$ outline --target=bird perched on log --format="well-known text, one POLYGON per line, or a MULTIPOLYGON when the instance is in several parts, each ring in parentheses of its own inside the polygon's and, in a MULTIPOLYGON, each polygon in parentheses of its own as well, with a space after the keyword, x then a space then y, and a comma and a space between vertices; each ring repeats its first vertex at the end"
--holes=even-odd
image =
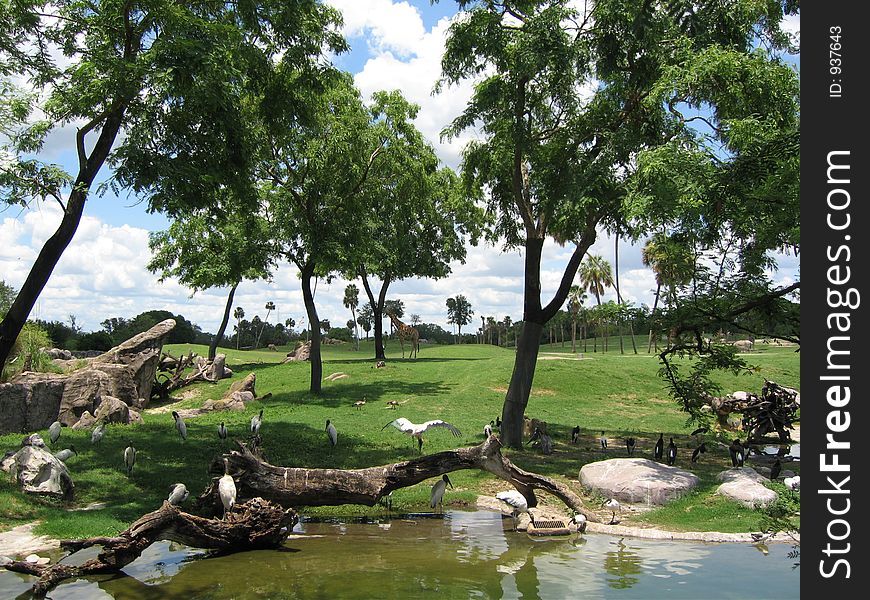
POLYGON ((534 516, 529 510, 527 500, 521 493, 516 490, 498 492, 495 497, 502 502, 509 506, 512 510, 512 516, 514 519, 516 530, 517 520, 520 514, 525 513, 529 515, 532 524, 534 524, 534 516))
POLYGON ((333 448, 337 445, 337 431, 335 427, 328 418, 326 422, 326 427, 325 429, 327 433, 330 443, 333 448))
POLYGON ((91 440, 92 444, 96 444, 103 438, 105 430, 105 423, 101 421, 101 422, 97 424, 93 430, 92 429, 91 440))
POLYGON ((676 457, 677 452, 677 448, 671 436, 667 454, 667 463, 670 467, 674 464, 676 457))
POLYGON ((636 445, 636 441, 634 437, 630 437, 625 440, 628 456, 632 456, 636 445))
POLYGON ((729 453, 733 467, 742 467, 744 462, 744 448, 739 439, 734 439, 729 446, 729 453))
POLYGON ((579 425, 578 425, 571 429, 571 443, 573 444, 577 444, 579 440, 580 434, 580 430, 581 432, 579 425))
POLYGON ((219 439, 223 441, 227 439, 228 435, 228 431, 226 427, 224 422, 221 422, 218 427, 218 433, 219 439))
POLYGON ((663 438, 663 433, 660 433, 660 436, 655 446, 654 451, 654 456, 655 460, 660 461, 663 456, 664 445, 663 438))
POLYGON ((186 425, 183 419, 177 411, 172 411, 172 415, 175 421, 175 425, 178 432, 182 440, 185 441, 187 437, 187 430, 186 425))
POLYGON ((223 517, 225 520, 227 512, 231 512, 235 506, 237 490, 233 477, 229 473, 229 463, 228 458, 224 457, 225 473, 220 479, 218 483, 218 490, 221 501, 224 508, 224 513, 223 517))
POLYGON ((50 425, 48 429, 50 442, 53 446, 57 442, 61 434, 62 426, 60 422, 56 420, 50 425))
POLYGON ((72 444, 68 449, 64 449, 54 454, 54 456, 63 462, 67 460, 73 456, 73 455, 77 455, 77 452, 72 444))
POLYGON ((443 513, 443 498, 447 485, 454 489, 446 472, 439 481, 438 481, 432 486, 430 500, 430 506, 434 509, 437 505, 441 505, 441 509, 443 513))
POLYGON ((696 463, 698 459, 699 455, 706 452, 706 443, 702 443, 692 452, 691 462, 696 463))
POLYGON ((782 467, 781 461, 778 457, 775 462, 771 468, 770 477, 772 481, 777 479, 780 474, 782 467))
POLYGON ((606 452, 608 444, 608 441, 604 431, 603 430, 601 436, 599 439, 600 444, 602 449, 602 451, 606 452))
POLYGON ((174 506, 179 506, 188 498, 189 492, 183 483, 175 483, 170 488, 170 494, 168 498, 169 503, 174 506))
POLYGON ((250 423, 250 431, 253 436, 258 436, 262 424, 263 414, 263 409, 261 408, 258 414, 252 417, 250 423))
POLYGON ((418 440, 418 450, 422 452, 423 439, 422 434, 429 429, 437 427, 442 427, 447 429, 456 437, 460 436, 461 432, 454 426, 440 419, 432 420, 420 424, 416 424, 403 417, 400 417, 384 425, 382 430, 391 425, 402 432, 418 440))
POLYGON ((610 498, 602 505, 612 511, 612 518, 609 524, 615 524, 616 522, 615 513, 621 511, 621 504, 614 498, 610 498))
POLYGON ((133 442, 130 440, 127 447, 125 449, 123 455, 124 461, 127 471, 127 475, 128 477, 132 475, 132 471, 136 461, 137 451, 133 445, 133 442))

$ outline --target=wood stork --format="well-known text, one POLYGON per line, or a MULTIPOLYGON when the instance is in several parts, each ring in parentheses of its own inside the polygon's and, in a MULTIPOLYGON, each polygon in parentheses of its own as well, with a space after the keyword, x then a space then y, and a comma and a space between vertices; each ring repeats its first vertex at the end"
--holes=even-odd
POLYGON ((525 513, 529 515, 532 524, 534 524, 534 516, 529 510, 526 498, 518 490, 510 490, 497 493, 495 497, 509 506, 512 510, 512 515, 515 521, 515 528, 516 530, 517 520, 520 514, 525 513))
POLYGON ((789 489, 794 490, 800 490, 800 477, 801 476, 797 475, 793 477, 788 477, 784 478, 783 482, 789 489))
POLYGON ((130 440, 127 447, 125 449, 123 455, 124 461, 127 471, 127 475, 128 477, 132 475, 132 471, 136 461, 137 451, 133 445, 133 442, 130 440))
POLYGON ((77 455, 77 452, 72 444, 68 449, 64 449, 54 454, 55 457, 64 462, 70 458, 74 455, 77 455))
POLYGON ((692 452, 691 462, 694 463, 698 462, 699 455, 706 452, 706 443, 702 443, 692 452))
POLYGON ((744 463, 744 448, 739 439, 734 439, 729 446, 729 452, 732 464, 732 467, 742 467, 744 463))
POLYGON ((770 476, 770 480, 776 480, 780 474, 782 466, 781 462, 779 458, 777 458, 771 469, 770 476))
POLYGON ((221 501, 224 508, 224 518, 225 520, 227 512, 231 512, 235 505, 237 492, 235 483, 233 478, 229 473, 229 463, 228 458, 224 457, 225 473, 220 479, 218 483, 218 490, 221 501))
POLYGON ((443 513, 443 498, 447 485, 450 485, 451 489, 454 489, 447 474, 445 473, 439 481, 438 481, 432 486, 430 500, 430 506, 434 509, 437 505, 441 505, 441 509, 443 513))
POLYGON ((601 436, 599 439, 600 444, 603 452, 606 452, 608 444, 608 441, 604 431, 603 430, 601 436))
POLYGON ((228 431, 226 427, 224 422, 221 422, 218 427, 218 434, 219 438, 223 441, 227 439, 228 435, 228 431))
POLYGON ((179 506, 188 498, 189 492, 183 483, 175 483, 170 488, 170 494, 168 498, 169 503, 174 506, 179 506))
POLYGON ((671 436, 667 452, 667 464, 671 466, 674 464, 676 457, 677 452, 677 448, 671 436))
POLYGON ((420 424, 416 424, 403 417, 399 417, 383 426, 382 430, 391 425, 400 431, 418 440, 418 450, 422 452, 423 439, 422 434, 430 428, 441 427, 448 429, 455 437, 461 436, 461 432, 454 426, 440 419, 432 420, 420 424))
POLYGON ((612 518, 609 524, 615 524, 616 520, 615 516, 617 512, 621 511, 621 504, 614 498, 610 498, 605 502, 603 506, 612 511, 612 518))
POLYGON ((628 456, 632 456, 636 445, 636 441, 634 437, 630 437, 625 440, 628 456))
POLYGON ((753 544, 763 544, 773 537, 774 533, 772 532, 763 532, 759 533, 749 533, 753 541, 753 544))
POLYGON ((337 443, 337 431, 335 427, 328 418, 326 421, 326 427, 325 429, 332 447, 334 448, 337 443))
POLYGON ((258 414, 252 417, 250 423, 250 431, 253 436, 258 435, 261 427, 263 416, 263 409, 261 408, 258 414))
POLYGON ((576 425, 571 431, 571 443, 573 444, 577 444, 579 440, 580 433, 580 429, 579 425, 576 425))
POLYGON ((56 443, 59 438, 61 434, 62 426, 60 422, 56 420, 50 425, 48 429, 50 442, 52 445, 56 443))
POLYGON ((185 441, 187 437, 187 430, 186 425, 183 419, 177 411, 172 411, 172 415, 175 421, 176 428, 183 441, 185 441))
POLYGON ((484 426, 484 435, 487 440, 493 433, 494 421, 489 421, 491 422, 484 426))
POLYGON ((654 451, 654 457, 657 461, 662 459, 664 447, 663 437, 663 433, 660 433, 660 436, 655 446, 654 451))
POLYGON ((97 424, 93 430, 92 429, 91 440, 92 444, 96 444, 103 438, 105 430, 105 423, 101 421, 101 422, 97 424))

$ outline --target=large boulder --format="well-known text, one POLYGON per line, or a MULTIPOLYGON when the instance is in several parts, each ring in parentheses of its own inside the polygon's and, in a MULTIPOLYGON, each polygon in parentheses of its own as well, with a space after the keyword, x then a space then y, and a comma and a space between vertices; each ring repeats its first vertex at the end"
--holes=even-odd
POLYGON ((751 468, 745 466, 722 471, 716 478, 724 483, 717 488, 717 493, 740 503, 749 508, 762 508, 776 500, 777 496, 776 492, 768 488, 764 484, 768 479, 751 468))
POLYGON ((305 361, 310 359, 310 352, 311 342, 307 341, 298 345, 295 349, 287 354, 282 363, 291 362, 305 361))
POLYGON ((0 384, 0 434, 41 430, 46 428, 57 419, 63 396, 64 384, 61 380, 48 378, 44 380, 21 384, 14 383, 0 384))
POLYGON ((683 495, 699 484, 700 480, 696 475, 687 471, 643 458, 617 458, 587 464, 582 467, 579 475, 580 483, 585 487, 597 492, 603 496, 631 504, 662 505, 683 495))
POLYGON ((67 500, 72 500, 74 493, 74 484, 65 464, 57 458, 43 446, 26 444, 18 451, 11 461, 4 461, 4 465, 8 464, 11 475, 24 492, 36 494, 53 496, 67 500))

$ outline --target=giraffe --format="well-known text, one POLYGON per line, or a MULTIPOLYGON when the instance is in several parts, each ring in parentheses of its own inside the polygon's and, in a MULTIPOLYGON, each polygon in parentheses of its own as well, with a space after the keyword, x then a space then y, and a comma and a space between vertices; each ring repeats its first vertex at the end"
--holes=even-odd
POLYGON ((396 317, 394 313, 388 312, 387 314, 391 320, 392 324, 396 328, 402 350, 402 354, 404 359, 404 343, 405 339, 411 339, 411 353, 409 353, 409 358, 416 358, 419 345, 419 332, 413 327, 405 324, 396 317))

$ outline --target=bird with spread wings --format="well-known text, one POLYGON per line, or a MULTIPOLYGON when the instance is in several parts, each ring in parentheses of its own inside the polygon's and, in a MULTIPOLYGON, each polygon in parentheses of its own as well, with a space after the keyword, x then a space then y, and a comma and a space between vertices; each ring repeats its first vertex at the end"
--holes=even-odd
POLYGON ((432 420, 417 425, 404 417, 400 417, 388 423, 382 427, 382 430, 391 425, 400 431, 418 440, 418 450, 422 452, 423 439, 422 434, 430 428, 439 427, 443 427, 447 429, 455 436, 460 436, 461 432, 454 426, 440 419, 432 420))

